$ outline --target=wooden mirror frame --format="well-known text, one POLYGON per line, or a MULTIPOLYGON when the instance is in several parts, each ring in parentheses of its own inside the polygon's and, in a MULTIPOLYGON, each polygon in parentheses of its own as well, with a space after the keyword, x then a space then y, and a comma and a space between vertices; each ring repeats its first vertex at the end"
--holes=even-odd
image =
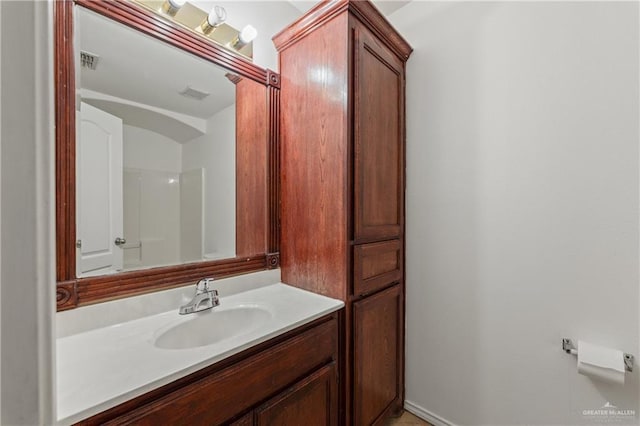
POLYGON ((204 38, 130 1, 106 0, 55 0, 54 5, 54 46, 56 149, 56 248, 57 310, 61 311, 83 305, 184 285, 202 278, 212 276, 217 278, 268 269, 278 268, 279 264, 279 130, 280 75, 272 71, 264 69, 204 38), (116 273, 102 276, 78 278, 76 274, 76 172, 75 168, 76 130, 76 100, 74 46, 74 3, 215 64, 239 76, 256 81, 266 87, 266 103, 268 110, 264 158, 266 170, 266 188, 250 188, 242 193, 236 192, 236 206, 242 198, 247 203, 253 202, 255 208, 266 216, 266 245, 264 253, 214 261, 207 261, 116 273), (266 197, 266 205, 255 206, 256 197, 261 204, 266 197))

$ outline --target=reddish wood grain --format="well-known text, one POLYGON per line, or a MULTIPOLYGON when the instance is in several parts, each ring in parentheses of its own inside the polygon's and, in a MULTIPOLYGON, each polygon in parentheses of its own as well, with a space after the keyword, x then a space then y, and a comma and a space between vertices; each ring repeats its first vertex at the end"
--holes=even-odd
POLYGON ((70 309, 77 307, 78 303, 78 299, 77 284, 75 280, 70 281, 64 281, 58 282, 56 289, 56 303, 59 311, 70 309))
MULTIPOLYGON (((75 99, 75 86, 73 37, 73 2, 69 0, 59 0, 54 3, 54 20, 55 24, 54 41, 55 96, 56 146, 56 248, 57 256, 56 271, 57 281, 62 282, 75 279, 76 263, 75 249, 76 238, 75 215, 76 204, 75 181, 75 134, 76 130, 75 99)), ((68 299, 63 298, 65 308, 73 307, 68 304, 68 299)), ((74 295, 71 299, 75 301, 78 298, 74 295)))
POLYGON ((267 264, 271 267, 279 267, 280 235, 280 190, 281 186, 280 179, 280 75, 268 69, 269 125, 269 166, 268 170, 269 174, 268 180, 269 186, 269 224, 268 257, 273 260, 267 264))
POLYGON ((337 378, 335 362, 323 367, 255 410, 256 426, 289 426, 294 425, 317 426, 333 426, 338 424, 337 378))
POLYGON ((388 241, 358 245, 354 247, 354 294, 358 296, 372 293, 402 279, 402 260, 401 241, 396 239, 388 241))
POLYGON ((403 216, 404 196, 404 169, 402 124, 403 120, 401 106, 404 102, 403 64, 362 25, 357 23, 356 30, 354 76, 354 186, 355 239, 356 243, 400 236, 403 216))
POLYGON ((400 395, 399 368, 399 360, 402 355, 402 343, 400 327, 403 313, 400 286, 395 286, 382 292, 355 303, 354 308, 354 423, 358 425, 372 425, 400 395))
POLYGON ((375 33, 378 38, 402 60, 406 61, 413 50, 406 40, 397 32, 371 2, 360 0, 329 0, 320 2, 299 19, 274 36, 273 40, 278 50, 282 51, 311 32, 321 27, 331 19, 347 10, 356 17, 375 33))
POLYGON ((345 37, 347 26, 347 14, 336 17, 280 53, 282 122, 281 133, 281 221, 282 225, 281 256, 282 277, 284 282, 326 295, 344 300, 346 296, 348 268, 348 238, 347 219, 350 194, 348 186, 349 131, 348 118, 348 41, 345 37))
POLYGON ((301 18, 275 36, 273 40, 280 54, 282 122, 281 137, 281 188, 282 218, 281 263, 283 282, 344 300, 345 306, 341 345, 343 357, 341 388, 341 421, 345 424, 369 424, 383 421, 388 414, 402 409, 404 378, 404 324, 402 316, 404 304, 404 164, 405 160, 404 101, 404 63, 412 49, 369 2, 341 0, 320 3, 301 18), (387 312, 388 308, 366 303, 391 286, 396 290, 394 315, 387 315, 379 334, 372 325, 366 308, 387 312), (363 331, 375 342, 392 336, 384 361, 362 358, 363 331), (362 345, 357 357, 353 346, 362 345), (372 365, 378 365, 383 371, 373 371, 372 365))
POLYGON ((243 79, 236 83, 236 250, 237 256, 244 256, 267 252, 268 224, 268 185, 267 178, 269 138, 268 127, 269 112, 268 110, 267 87, 248 79, 243 79))
POLYGON ((168 267, 161 267, 93 277, 81 278, 76 280, 78 302, 78 306, 96 303, 148 292, 182 286, 196 282, 203 277, 221 278, 266 269, 266 256, 262 254, 248 257, 235 258, 215 261, 185 264, 168 267))
POLYGON ((386 45, 396 56, 404 62, 406 62, 412 53, 413 49, 405 39, 393 28, 389 22, 377 9, 370 1, 354 0, 349 0, 349 7, 352 14, 370 30, 375 34, 376 38, 386 45))

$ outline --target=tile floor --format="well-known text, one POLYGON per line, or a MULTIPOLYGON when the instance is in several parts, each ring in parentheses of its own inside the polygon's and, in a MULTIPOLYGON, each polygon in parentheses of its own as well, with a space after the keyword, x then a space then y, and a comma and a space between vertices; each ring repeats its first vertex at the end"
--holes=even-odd
POLYGON ((433 426, 421 419, 406 411, 400 417, 396 418, 392 418, 388 420, 385 424, 385 426, 392 426, 396 425, 401 426, 433 426))

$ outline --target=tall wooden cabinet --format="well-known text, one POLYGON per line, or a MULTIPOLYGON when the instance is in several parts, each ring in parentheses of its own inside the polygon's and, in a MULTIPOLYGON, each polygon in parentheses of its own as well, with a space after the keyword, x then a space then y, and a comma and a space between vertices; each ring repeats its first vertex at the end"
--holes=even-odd
POLYGON ((346 305, 342 345, 344 364, 341 369, 340 385, 342 394, 341 418, 345 424, 363 425, 380 424, 389 415, 402 409, 404 394, 404 188, 405 149, 404 120, 405 64, 412 49, 369 1, 340 1, 321 2, 304 16, 275 36, 274 41, 280 55, 281 89, 281 256, 282 279, 285 283, 344 300, 346 305))

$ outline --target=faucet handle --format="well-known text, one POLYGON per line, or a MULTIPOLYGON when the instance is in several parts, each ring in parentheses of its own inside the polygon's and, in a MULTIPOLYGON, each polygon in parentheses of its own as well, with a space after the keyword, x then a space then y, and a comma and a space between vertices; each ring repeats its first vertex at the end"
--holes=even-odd
POLYGON ((210 288, 210 284, 214 282, 214 278, 204 278, 199 281, 196 286, 196 291, 200 293, 201 292, 209 292, 213 290, 210 288))

